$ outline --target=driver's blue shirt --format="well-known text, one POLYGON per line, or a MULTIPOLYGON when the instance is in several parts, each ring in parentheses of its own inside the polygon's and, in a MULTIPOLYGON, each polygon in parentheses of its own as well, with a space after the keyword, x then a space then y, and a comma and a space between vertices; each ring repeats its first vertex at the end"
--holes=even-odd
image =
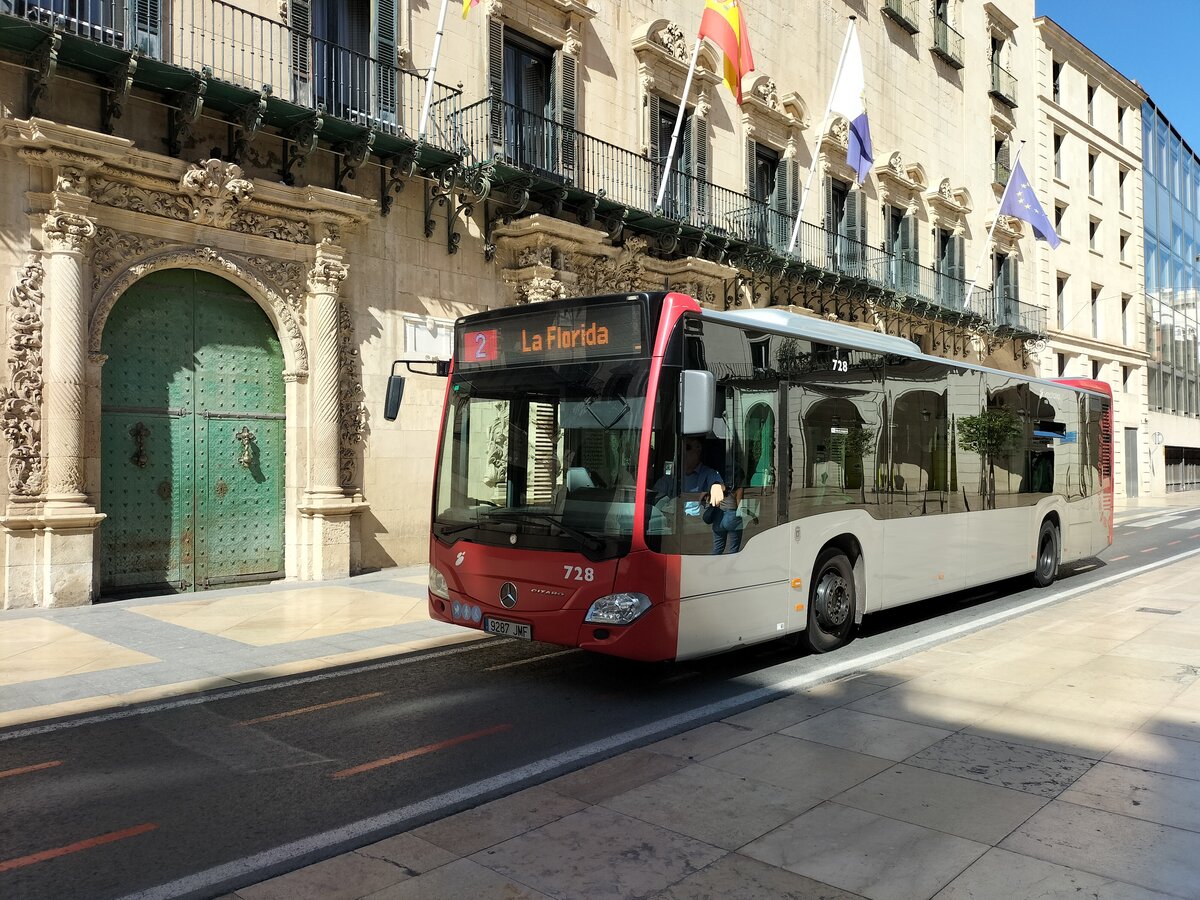
MULTIPOLYGON (((713 468, 701 463, 692 472, 683 474, 682 494, 706 494, 712 486, 723 482, 721 475, 713 468)), ((673 476, 663 476, 655 485, 656 493, 672 496, 677 495, 675 480, 673 476)), ((690 516, 701 516, 701 505, 699 499, 687 499, 684 504, 684 514, 690 516)))

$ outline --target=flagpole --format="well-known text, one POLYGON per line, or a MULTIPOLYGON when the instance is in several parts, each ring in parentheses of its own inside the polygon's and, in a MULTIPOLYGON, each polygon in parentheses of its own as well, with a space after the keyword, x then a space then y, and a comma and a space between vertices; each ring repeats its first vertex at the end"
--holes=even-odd
POLYGON ((449 0, 442 0, 432 53, 431 63, 427 75, 427 82, 422 111, 420 119, 416 142, 419 148, 423 140, 426 130, 436 70, 444 28, 449 0))
MULTIPOLYGON (((983 263, 991 247, 994 233, 1000 217, 999 211, 997 212, 990 229, 980 257, 963 303, 964 309, 968 307, 971 297, 976 286, 979 273, 983 263)), ((1002 210, 1013 180, 1012 175, 1015 171, 1020 154, 1026 141, 1022 140, 1014 157, 1007 182, 999 202, 998 209, 1002 210)))
POLYGON ((817 137, 817 152, 813 158, 801 197, 787 252, 791 255, 797 242, 802 216, 817 167, 817 156, 819 156, 821 140, 829 123, 830 112, 835 92, 843 70, 852 34, 857 17, 852 15, 849 19, 851 24, 847 31, 821 127, 817 137))
POLYGON ((694 48, 686 78, 676 120, 655 206, 656 214, 661 213, 662 205, 669 178, 680 131, 687 104, 691 84, 697 63, 699 50, 703 39, 698 36, 694 48))

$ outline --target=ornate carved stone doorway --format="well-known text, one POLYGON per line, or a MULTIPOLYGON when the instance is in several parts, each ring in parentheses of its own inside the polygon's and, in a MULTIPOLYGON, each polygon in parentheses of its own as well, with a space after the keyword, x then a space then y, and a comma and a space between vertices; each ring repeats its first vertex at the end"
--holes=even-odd
POLYGON ((284 570, 284 361, 280 342, 266 314, 243 290, 215 275, 197 270, 169 269, 150 274, 133 285, 116 304, 104 329, 102 350, 107 357, 102 376, 101 456, 101 509, 107 516, 100 528, 100 587, 104 594, 203 589, 229 583, 281 578, 284 570))

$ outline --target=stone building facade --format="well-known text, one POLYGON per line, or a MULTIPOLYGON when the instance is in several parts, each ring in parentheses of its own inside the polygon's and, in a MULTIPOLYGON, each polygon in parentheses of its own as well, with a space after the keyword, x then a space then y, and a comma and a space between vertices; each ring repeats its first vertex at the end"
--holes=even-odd
MULTIPOLYGON (((1063 242, 1056 250, 1039 241, 1034 252, 1038 293, 1048 301, 1049 352, 1039 358, 1042 376, 1095 378, 1110 383, 1114 396, 1114 473, 1116 495, 1133 497, 1152 492, 1151 436, 1146 419, 1147 356, 1142 287, 1143 282, 1141 109, 1146 94, 1049 18, 1040 17, 1034 22, 1037 36, 1037 129, 1035 146, 1038 193, 1063 242)), ((1032 159, 1027 172, 1036 170, 1032 159)))
POLYGON ((0 289, 9 300, 2 339, 9 377, 3 400, 10 477, 3 492, 3 605, 72 605, 136 590, 189 590, 274 577, 318 579, 424 559, 443 381, 414 378, 397 423, 382 419, 383 388, 394 359, 445 357, 455 317, 479 309, 564 296, 671 287, 719 308, 779 306, 909 338, 940 355, 1034 374, 1047 333, 1031 233, 1016 220, 995 221, 1005 162, 1020 136, 1036 133, 1038 67, 1032 0, 885 1, 747 5, 746 16, 758 70, 746 78, 741 108, 721 84, 721 56, 705 44, 689 96, 681 96, 701 9, 693 1, 491 0, 447 22, 426 129, 420 123, 437 13, 428 3, 388 0, 351 7, 314 0, 196 0, 65 8, 60 0, 3 0, 0 36, 0 289), (858 17, 876 162, 860 188, 845 165, 846 122, 822 117, 850 15, 858 17), (667 173, 662 161, 680 104, 686 111, 678 163, 667 173), (793 221, 803 196, 803 224, 789 253, 793 221), (663 177, 669 182, 661 209, 654 200, 663 177))

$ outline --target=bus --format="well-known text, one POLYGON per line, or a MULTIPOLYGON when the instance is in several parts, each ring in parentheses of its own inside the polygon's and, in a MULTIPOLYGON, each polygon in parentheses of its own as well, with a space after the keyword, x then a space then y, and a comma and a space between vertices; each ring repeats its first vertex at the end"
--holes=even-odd
MULTIPOLYGON (((1094 557, 1112 543, 1112 396, 1107 384, 1089 380, 1043 380, 924 354, 912 341, 783 309, 711 310, 681 292, 656 292, 578 298, 483 312, 456 321, 453 360, 437 367, 448 380, 437 456, 429 551, 429 612, 433 619, 516 639, 546 642, 644 661, 686 660, 791 635, 818 653, 843 645, 868 613, 1016 576, 1030 576, 1039 587, 1054 582, 1061 562, 1094 557)), ((394 420, 404 387, 394 365, 384 415, 394 420)))

